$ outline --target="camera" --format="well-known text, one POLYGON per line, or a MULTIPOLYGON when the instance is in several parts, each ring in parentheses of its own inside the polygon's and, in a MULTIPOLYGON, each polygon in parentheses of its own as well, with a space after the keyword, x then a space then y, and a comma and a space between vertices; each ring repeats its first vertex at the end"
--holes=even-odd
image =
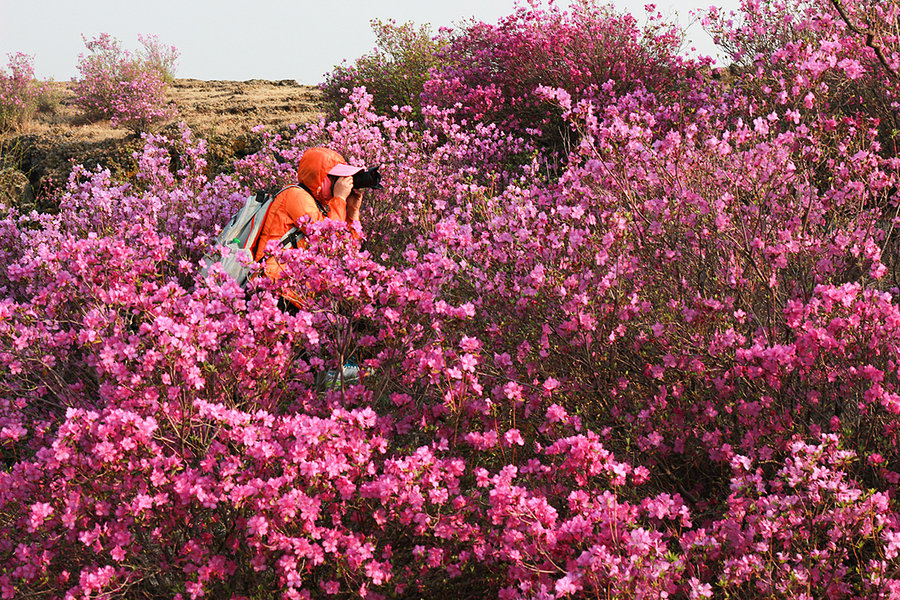
POLYGON ((368 188, 376 190, 384 188, 380 183, 381 176, 378 170, 380 165, 379 166, 375 166, 359 172, 353 175, 353 187, 356 189, 363 189, 368 188))

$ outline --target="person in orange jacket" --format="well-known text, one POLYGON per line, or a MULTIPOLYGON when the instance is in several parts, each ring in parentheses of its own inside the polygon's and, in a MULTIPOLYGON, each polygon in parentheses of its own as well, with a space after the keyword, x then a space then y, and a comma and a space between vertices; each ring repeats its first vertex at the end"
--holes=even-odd
MULTIPOLYGON (((348 227, 355 228, 358 224, 363 192, 353 187, 353 175, 365 168, 349 165, 339 153, 327 148, 315 147, 306 150, 299 160, 297 172, 297 185, 286 188, 276 196, 263 224, 253 259, 259 261, 264 257, 267 243, 272 240, 279 240, 295 226, 301 218, 308 217, 314 223, 328 218, 346 223, 348 227)), ((266 261, 265 272, 273 280, 277 279, 284 269, 273 256, 266 261)), ((290 300, 293 294, 288 292, 286 297, 290 300)))

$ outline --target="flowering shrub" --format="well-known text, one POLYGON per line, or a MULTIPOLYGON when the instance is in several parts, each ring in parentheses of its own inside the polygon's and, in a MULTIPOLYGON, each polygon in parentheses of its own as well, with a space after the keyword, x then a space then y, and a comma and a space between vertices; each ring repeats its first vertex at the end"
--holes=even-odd
POLYGON ((80 76, 75 82, 75 101, 90 119, 109 119, 113 125, 121 125, 138 132, 147 130, 152 124, 173 117, 174 109, 168 105, 165 95, 177 54, 175 50, 162 48, 155 37, 142 38, 144 53, 136 57, 122 47, 119 41, 107 34, 101 34, 96 38, 84 41, 90 54, 80 55, 78 66, 80 76))
MULTIPOLYGON (((765 83, 805 72, 821 59, 834 83, 851 76, 839 65, 853 34, 843 43, 793 48, 806 62, 773 62, 763 75, 744 74, 728 82, 690 80, 686 91, 672 96, 648 88, 569 91, 544 85, 536 93, 580 136, 571 153, 558 164, 532 142, 493 123, 462 121, 458 109, 424 106, 421 120, 373 111, 371 95, 355 89, 340 118, 267 139, 261 152, 236 162, 233 176, 206 177, 203 140, 147 135, 133 183, 116 183, 107 173, 76 170, 54 214, 8 215, 0 223, 0 596, 342 597, 657 598, 892 598, 900 594, 900 452, 900 318, 897 249, 899 159, 882 142, 882 122, 824 100, 833 86, 785 85, 786 102, 770 97, 765 83), (212 238, 250 188, 286 182, 305 147, 332 146, 355 164, 382 164, 385 190, 366 195, 362 243, 340 222, 309 223, 306 247, 277 251, 285 270, 277 284, 258 276, 243 290, 219 270, 200 276, 198 264, 212 238), (295 315, 277 309, 282 285, 299 292, 295 315), (352 359, 361 367, 358 380, 330 376, 352 359)), ((833 13, 830 4, 810 8, 818 23, 833 13)))
POLYGON ((8 55, 8 61, 6 70, 0 70, 0 132, 20 127, 27 123, 39 108, 48 107, 52 105, 56 96, 52 84, 38 81, 34 75, 33 64, 33 58, 22 53, 8 55))
POLYGON ((138 58, 147 70, 157 73, 168 84, 174 83, 174 79, 177 61, 180 53, 175 46, 163 44, 156 35, 139 35, 138 38, 141 45, 141 49, 138 53, 138 58))
POLYGON ((421 108, 420 95, 429 76, 429 70, 439 64, 437 54, 446 43, 443 34, 435 36, 428 25, 416 27, 411 23, 397 24, 394 20, 386 21, 375 19, 371 25, 376 37, 376 47, 372 52, 357 59, 350 65, 337 66, 320 86, 326 103, 331 107, 334 116, 349 102, 353 88, 364 87, 373 97, 373 107, 379 113, 388 114, 397 107, 410 106, 419 114, 421 108))

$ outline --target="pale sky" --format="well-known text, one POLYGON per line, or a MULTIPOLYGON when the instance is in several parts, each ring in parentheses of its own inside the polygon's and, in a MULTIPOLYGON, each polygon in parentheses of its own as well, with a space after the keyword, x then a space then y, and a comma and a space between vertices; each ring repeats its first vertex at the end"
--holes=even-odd
MULTIPOLYGON (((375 47, 370 21, 375 18, 431 24, 433 29, 458 24, 472 17, 492 24, 514 11, 516 0, 345 0, 341 1, 277 0, 156 0, 147 3, 128 0, 0 0, 0 69, 7 66, 7 53, 22 52, 33 56, 36 76, 61 81, 77 76, 78 55, 86 51, 81 36, 93 37, 107 32, 132 51, 139 49, 138 34, 152 34, 181 51, 175 76, 207 80, 294 79, 303 84, 318 84, 327 72, 346 58, 351 61, 375 47)), ((713 4, 729 10, 735 8, 739 0, 664 0, 656 3, 662 13, 687 25, 691 20, 690 12, 713 4)), ((696 23, 687 30, 692 41, 704 55, 714 53, 712 42, 696 23)), ((615 7, 632 13, 642 22, 645 0, 614 0, 615 7)), ((559 0, 560 6, 568 6, 570 0, 559 0)))

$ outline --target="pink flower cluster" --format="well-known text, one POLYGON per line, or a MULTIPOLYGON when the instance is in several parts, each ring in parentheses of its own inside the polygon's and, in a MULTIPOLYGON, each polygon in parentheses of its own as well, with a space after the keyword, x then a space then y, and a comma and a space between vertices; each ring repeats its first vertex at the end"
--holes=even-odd
MULTIPOLYGON (((537 93, 578 134, 565 160, 514 128, 465 117, 458 108, 426 105, 381 115, 372 110, 372 96, 357 88, 340 119, 265 138, 263 150, 234 163, 234 174, 207 177, 202 139, 147 135, 133 183, 116 182, 106 173, 77 169, 53 214, 8 215, 0 227, 0 597, 86 598, 147 594, 183 598, 437 597, 560 598, 892 598, 900 596, 900 376, 900 244, 897 232, 900 173, 886 109, 896 94, 890 24, 872 12, 862 38, 858 12, 843 14, 830 2, 804 4, 804 11, 748 1, 742 13, 752 28, 707 15, 725 38, 790 56, 790 60, 761 56, 734 73, 684 79, 684 89, 668 90, 638 79, 629 88, 561 89, 549 80, 537 93), (334 147, 355 164, 380 164, 386 189, 365 194, 362 242, 340 223, 307 224, 307 247, 277 251, 285 270, 277 284, 259 275, 243 290, 217 269, 201 277, 199 265, 217 231, 251 188, 288 183, 300 153, 313 144, 334 147), (277 298, 286 286, 300 298, 296 315, 279 311, 277 298), (797 19, 796 38, 779 38, 785 14, 797 19), (335 376, 351 359, 360 367, 358 379, 335 376)), ((526 10, 502 23, 529 22, 526 10)))

